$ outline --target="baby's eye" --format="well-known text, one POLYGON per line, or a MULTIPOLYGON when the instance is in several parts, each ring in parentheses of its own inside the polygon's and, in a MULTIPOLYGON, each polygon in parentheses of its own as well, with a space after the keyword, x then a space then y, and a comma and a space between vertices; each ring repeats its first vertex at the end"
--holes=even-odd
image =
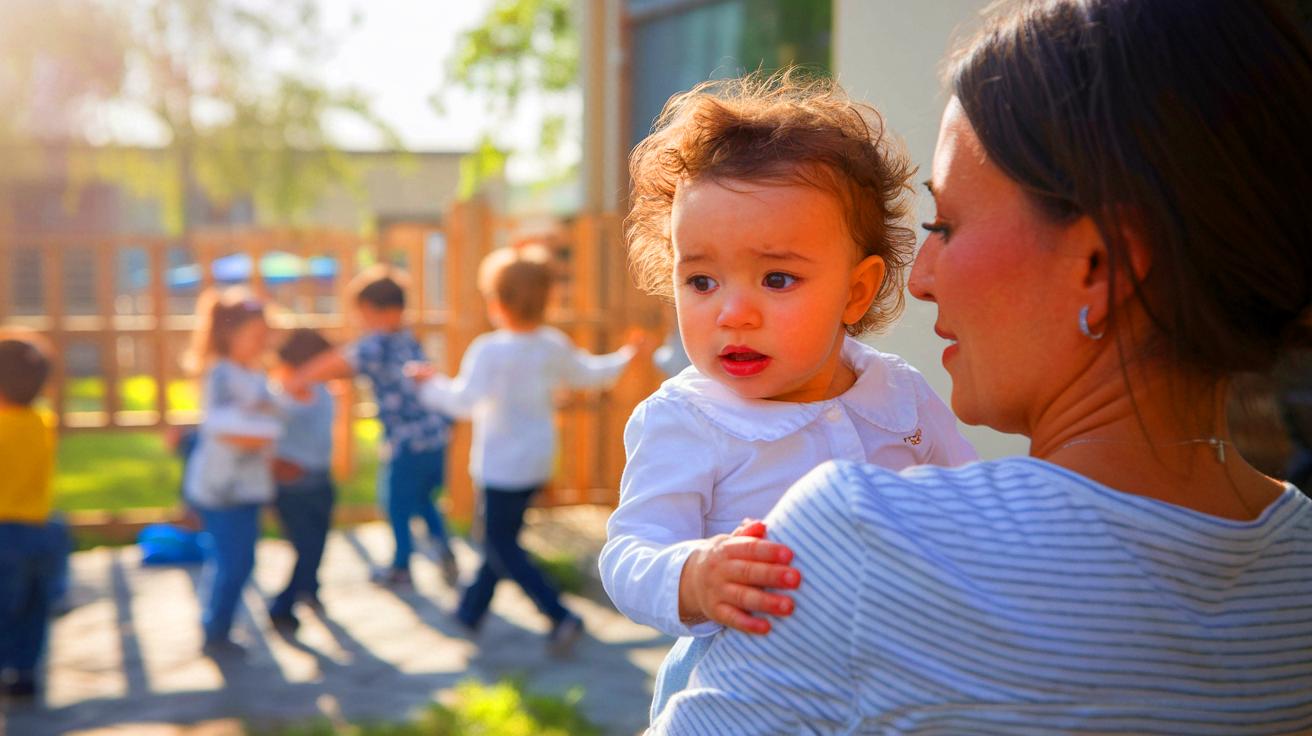
POLYGON ((785 289, 793 285, 797 282, 797 277, 792 275, 780 272, 771 272, 766 275, 763 280, 763 284, 766 288, 773 289, 785 289))
POLYGON ((699 293, 707 293, 713 290, 718 284, 713 278, 703 275, 694 275, 687 280, 688 285, 695 291, 699 293))

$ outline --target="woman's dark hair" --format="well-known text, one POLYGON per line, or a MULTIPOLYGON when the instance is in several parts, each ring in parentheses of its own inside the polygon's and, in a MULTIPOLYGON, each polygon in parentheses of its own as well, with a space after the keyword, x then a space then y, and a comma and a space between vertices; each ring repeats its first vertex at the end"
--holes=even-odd
POLYGON ((1109 245, 1112 279, 1129 277, 1126 235, 1139 238, 1151 252, 1151 271, 1134 287, 1157 333, 1144 341, 1144 350, 1215 375, 1269 369, 1284 348, 1307 340, 1312 286, 1312 52, 1298 28, 1266 0, 1050 0, 1020 3, 993 18, 983 32, 957 54, 949 71, 951 86, 991 161, 1027 191, 1038 208, 1056 221, 1089 215, 1109 245))

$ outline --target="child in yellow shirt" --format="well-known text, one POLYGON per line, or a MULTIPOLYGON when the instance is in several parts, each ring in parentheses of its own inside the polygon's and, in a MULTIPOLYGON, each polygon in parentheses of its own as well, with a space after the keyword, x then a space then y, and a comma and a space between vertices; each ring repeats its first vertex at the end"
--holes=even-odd
POLYGON ((31 407, 49 374, 49 359, 30 341, 15 339, 0 340, 0 467, 5 471, 0 476, 0 693, 11 699, 34 699, 36 694, 36 665, 43 648, 48 628, 50 588, 57 576, 64 543, 60 534, 47 524, 51 509, 55 440, 52 417, 31 407))

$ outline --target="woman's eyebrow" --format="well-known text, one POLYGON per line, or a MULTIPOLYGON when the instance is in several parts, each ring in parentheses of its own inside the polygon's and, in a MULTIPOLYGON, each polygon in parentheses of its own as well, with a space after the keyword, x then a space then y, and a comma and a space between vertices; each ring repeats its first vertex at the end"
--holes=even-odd
POLYGON ((928 179, 922 182, 927 191, 932 195, 930 196, 936 195, 933 187, 932 180, 928 179))

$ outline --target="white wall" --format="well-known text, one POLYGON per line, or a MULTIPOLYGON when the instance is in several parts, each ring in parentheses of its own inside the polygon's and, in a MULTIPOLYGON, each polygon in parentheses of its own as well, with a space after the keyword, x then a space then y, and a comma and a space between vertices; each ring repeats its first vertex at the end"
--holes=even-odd
MULTIPOLYGON (((988 4, 987 0, 834 0, 834 68, 838 79, 853 98, 871 103, 883 113, 887 126, 903 140, 919 169, 917 182, 928 179, 940 117, 947 98, 940 77, 944 58, 953 40, 968 36, 977 25, 980 11, 988 4)), ((946 343, 931 332, 937 312, 933 306, 909 298, 905 315, 889 334, 873 338, 871 342, 883 350, 899 354, 921 370, 946 401, 950 393, 950 380, 939 359, 946 343)), ((963 427, 963 431, 985 458, 1026 453, 1029 442, 1023 437, 1002 434, 982 427, 963 427)), ((932 205, 921 187, 919 193, 917 224, 931 216, 932 205)))

